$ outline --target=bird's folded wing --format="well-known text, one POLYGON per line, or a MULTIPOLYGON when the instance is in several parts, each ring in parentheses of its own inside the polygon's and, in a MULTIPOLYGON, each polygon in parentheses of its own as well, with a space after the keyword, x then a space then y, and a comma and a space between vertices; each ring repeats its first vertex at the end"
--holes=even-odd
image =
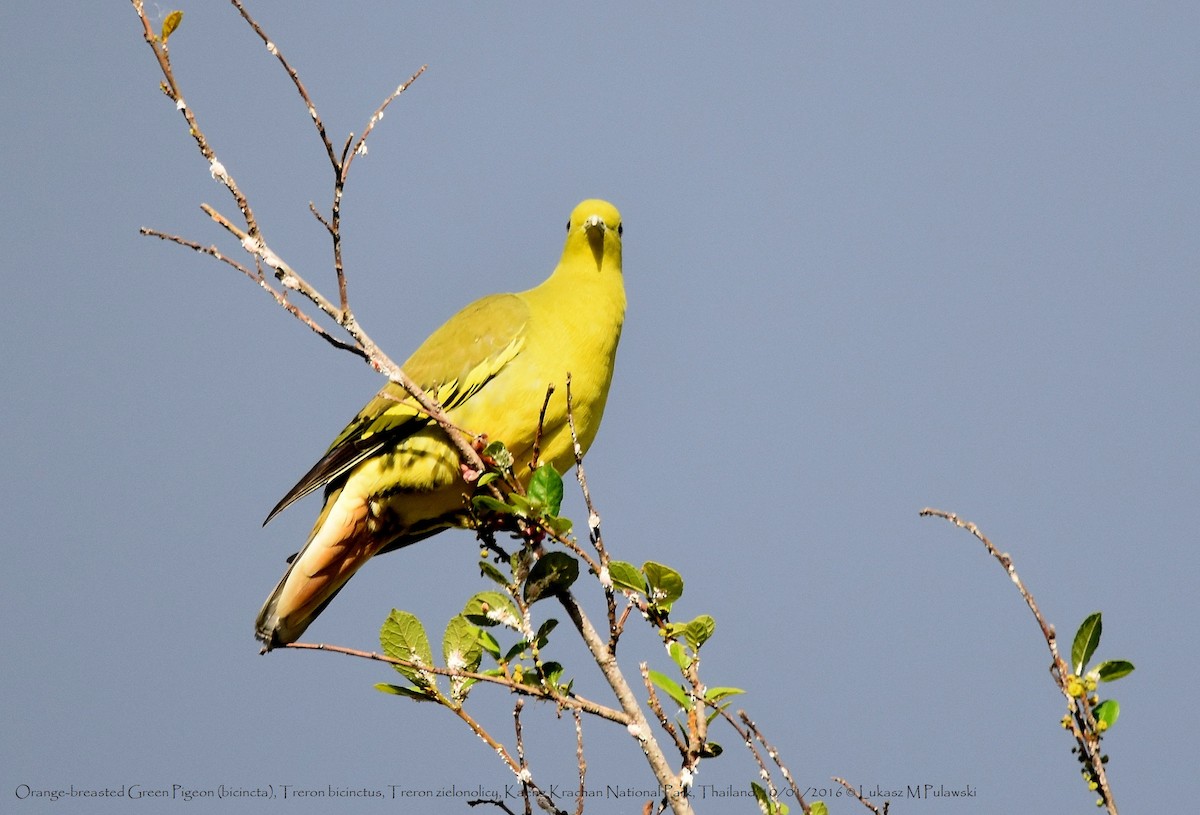
MULTIPOLYGON (((462 309, 429 337, 401 368, 448 412, 469 399, 490 381, 521 352, 529 324, 529 307, 518 294, 497 294, 479 300, 462 309)), ((264 524, 292 503, 352 470, 356 465, 385 449, 393 449, 432 421, 400 386, 390 382, 369 402, 335 439, 326 453, 272 509, 264 524)))

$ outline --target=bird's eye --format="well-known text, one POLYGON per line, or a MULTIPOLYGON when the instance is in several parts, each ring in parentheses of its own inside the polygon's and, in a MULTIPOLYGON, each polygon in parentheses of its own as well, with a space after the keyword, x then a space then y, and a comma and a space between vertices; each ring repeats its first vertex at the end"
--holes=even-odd
POLYGON ((619 223, 617 228, 618 236, 624 235, 623 234, 623 225, 619 223))

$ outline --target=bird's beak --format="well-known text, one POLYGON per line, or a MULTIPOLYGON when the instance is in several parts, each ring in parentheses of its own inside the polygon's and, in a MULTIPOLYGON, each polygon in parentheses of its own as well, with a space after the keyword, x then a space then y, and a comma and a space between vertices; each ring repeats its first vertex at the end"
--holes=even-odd
POLYGON ((607 226, 601 215, 593 214, 581 223, 598 267, 602 264, 605 237, 607 230, 607 226))

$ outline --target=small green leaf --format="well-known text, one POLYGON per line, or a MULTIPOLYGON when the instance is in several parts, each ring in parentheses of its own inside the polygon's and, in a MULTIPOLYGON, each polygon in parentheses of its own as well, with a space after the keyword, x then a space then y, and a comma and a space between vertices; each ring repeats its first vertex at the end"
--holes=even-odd
MULTIPOLYGON (((416 663, 422 666, 432 666, 433 660, 430 645, 423 626, 419 619, 411 613, 393 609, 383 624, 380 631, 380 641, 384 653, 394 658, 416 663)), ((393 665, 399 672, 411 681, 420 689, 427 690, 434 684, 431 675, 408 666, 393 665)))
POLYGON ((483 451, 483 456, 494 461, 496 465, 500 470, 507 471, 513 467, 514 459, 502 441, 495 441, 488 444, 483 451))
POLYGON ((509 504, 501 501, 489 495, 477 495, 472 498, 472 505, 477 510, 489 510, 496 513, 505 514, 515 514, 517 509, 509 504))
POLYGON ((164 45, 166 44, 168 39, 171 35, 179 26, 183 17, 183 11, 176 10, 169 13, 164 20, 161 29, 161 39, 164 45))
POLYGON ((815 801, 810 806, 810 815, 828 815, 828 809, 826 804, 821 801, 815 801))
POLYGON ((629 563, 621 561, 610 561, 608 566, 610 575, 614 588, 618 590, 629 591, 645 594, 647 590, 646 579, 639 569, 629 563))
POLYGON ((385 683, 378 683, 374 685, 376 690, 393 695, 404 696, 419 701, 435 701, 435 698, 420 690, 413 688, 385 683))
POLYGON ((443 641, 443 654, 447 667, 460 669, 473 672, 478 668, 482 658, 482 647, 479 637, 480 629, 469 621, 465 616, 460 614, 450 619, 446 628, 443 641))
POLYGON ((755 782, 751 782, 751 786, 752 792, 761 811, 767 815, 771 814, 773 810, 773 805, 765 789, 755 782))
POLYGON ((681 670, 687 670, 691 663, 691 659, 686 653, 684 648, 676 641, 670 641, 667 646, 668 654, 681 670))
POLYGON ((548 642, 549 634, 558 626, 558 620, 551 618, 546 620, 539 628, 535 636, 535 644, 539 649, 545 647, 548 642))
POLYGON ((511 511, 521 517, 530 517, 536 514, 534 510, 532 502, 526 497, 516 493, 510 493, 507 497, 511 511))
POLYGON ((680 683, 658 671, 650 670, 648 674, 652 682, 663 691, 681 708, 687 710, 691 709, 692 703, 688 695, 680 683))
POLYGON ((1119 717, 1120 708, 1119 703, 1115 700, 1110 699, 1102 702, 1094 708, 1093 713, 1098 722, 1102 721, 1105 722, 1107 727, 1113 726, 1119 717))
POLYGON ((481 628, 476 628, 478 638, 479 638, 480 647, 495 659, 499 660, 501 656, 502 652, 498 642, 489 632, 481 628))
POLYGON ((706 701, 715 703, 730 696, 745 694, 744 690, 732 687, 711 687, 706 690, 705 697, 706 701))
POLYGON ((1134 671, 1134 665, 1130 662, 1123 660, 1110 660, 1102 663, 1097 667, 1100 681, 1111 682, 1123 677, 1134 671))
POLYGON ((552 596, 568 589, 578 577, 579 573, 578 561, 563 552, 549 552, 542 555, 533 566, 525 583, 523 595, 526 602, 533 603, 548 596, 552 596))
POLYGON ((541 464, 531 477, 527 492, 528 497, 535 507, 542 510, 541 514, 556 516, 560 511, 564 493, 563 483, 561 477, 550 464, 541 464))
POLYGON ((715 621, 710 615, 700 615, 685 625, 684 635, 688 643, 694 650, 698 650, 707 640, 711 638, 715 630, 715 621))
POLYGON ((706 742, 701 749, 699 754, 701 758, 714 758, 720 756, 723 752, 723 748, 718 743, 712 742, 706 742))
POLYGON ((492 470, 484 473, 477 479, 476 484, 477 487, 482 487, 502 477, 498 472, 492 470))
POLYGON ((525 640, 519 640, 506 652, 503 658, 502 662, 512 662, 518 660, 528 648, 528 642, 525 640))
POLYGON ((568 518, 560 516, 551 516, 542 519, 544 523, 555 535, 564 536, 570 533, 573 527, 573 522, 568 518))
POLYGON ((1087 617, 1080 626, 1075 636, 1071 650, 1073 671, 1077 675, 1082 675, 1088 662, 1093 655, 1100 641, 1102 626, 1100 612, 1095 612, 1087 617))
POLYGON ((540 670, 544 685, 545 684, 552 687, 558 684, 564 670, 562 664, 552 661, 542 663, 540 670))
POLYGON ((480 626, 493 626, 497 624, 502 624, 516 631, 521 631, 521 617, 515 606, 509 598, 497 592, 489 591, 478 593, 469 599, 462 613, 471 623, 480 626))
POLYGON ((673 640, 684 634, 687 623, 678 622, 676 623, 666 623, 661 626, 661 633, 664 638, 668 640, 673 640))
POLYGON ((672 604, 683 594, 683 580, 679 573, 667 566, 653 562, 647 562, 642 566, 650 589, 650 602, 664 611, 669 611, 672 604))
POLYGON ((481 575, 485 576, 504 587, 508 587, 508 579, 494 564, 487 560, 481 560, 479 564, 481 575))

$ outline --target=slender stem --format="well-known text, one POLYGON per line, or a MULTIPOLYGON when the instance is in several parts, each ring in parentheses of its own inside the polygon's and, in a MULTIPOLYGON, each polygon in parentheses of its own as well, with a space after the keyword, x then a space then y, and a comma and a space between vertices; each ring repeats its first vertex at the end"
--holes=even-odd
POLYGON ((1110 788, 1102 756, 1097 744, 1087 735, 1096 733, 1096 722, 1086 695, 1078 700, 1069 693, 1067 678, 1071 673, 1071 668, 1060 655, 1054 627, 1046 621, 1032 595, 1017 573, 1010 555, 999 550, 973 522, 963 520, 955 513, 927 507, 920 511, 920 516, 942 518, 969 532, 977 538, 1005 570, 1036 619, 1052 657, 1053 665, 1052 676, 1068 703, 1068 708, 1078 713, 1070 719, 1072 732, 1079 748, 1087 761, 1097 782, 1102 800, 1111 815, 1117 815, 1118 811, 1110 788), (1085 726, 1081 728, 1080 717, 1085 726))
POLYGON ((637 739, 670 806, 675 815, 690 815, 692 809, 680 777, 675 774, 653 735, 649 724, 632 690, 626 681, 614 656, 592 625, 570 592, 561 592, 557 597, 578 631, 617 698, 623 710, 631 720, 629 727, 630 733, 637 739))

